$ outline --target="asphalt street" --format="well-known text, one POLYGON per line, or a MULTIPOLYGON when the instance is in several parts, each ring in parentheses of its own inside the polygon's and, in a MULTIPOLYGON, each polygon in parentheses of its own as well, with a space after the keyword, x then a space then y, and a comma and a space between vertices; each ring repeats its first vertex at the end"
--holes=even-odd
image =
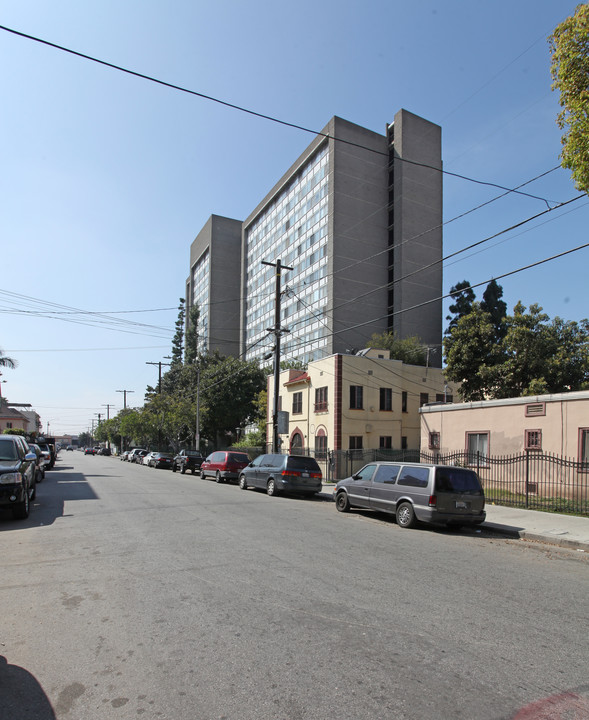
POLYGON ((191 476, 122 463, 118 459, 64 452, 41 486, 28 521, 16 521, 0 513, 1 572, 0 593, 0 720, 85 720, 140 717, 180 720, 320 719, 520 720, 589 717, 588 638, 589 554, 488 531, 402 530, 391 518, 367 512, 339 514, 330 500, 275 497, 191 476))

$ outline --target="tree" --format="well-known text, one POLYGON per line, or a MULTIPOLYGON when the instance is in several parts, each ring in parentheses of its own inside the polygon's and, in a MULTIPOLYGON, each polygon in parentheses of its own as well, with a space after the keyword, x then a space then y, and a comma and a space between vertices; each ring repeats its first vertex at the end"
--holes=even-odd
POLYGON ((368 343, 368 347, 373 348, 389 350, 391 359, 400 360, 407 364, 425 366, 427 362, 428 350, 417 336, 401 339, 393 331, 388 331, 380 334, 373 334, 368 343))
POLYGON ((190 308, 188 315, 188 323, 185 338, 185 361, 187 364, 191 364, 195 363, 198 357, 198 327, 200 316, 200 310, 197 303, 190 308))
POLYGON ((448 380, 461 383, 459 394, 464 401, 484 400, 494 395, 496 379, 492 369, 503 359, 496 341, 496 332, 490 314, 482 310, 480 303, 475 302, 470 313, 459 318, 448 336, 444 338, 444 349, 446 364, 446 376, 448 380))
POLYGON ((450 289, 450 293, 454 301, 449 307, 449 311, 454 315, 449 315, 445 318, 450 322, 445 334, 450 334, 452 330, 458 322, 460 318, 470 313, 475 299, 475 294, 471 287, 470 283, 466 280, 458 283, 450 289))
POLYGON ((8 368, 13 369, 17 366, 17 361, 16 361, 9 357, 4 355, 4 354, 0 349, 0 367, 4 367, 8 368))
POLYGON ((489 313, 496 331, 497 338, 500 339, 505 336, 505 326, 504 322, 507 312, 507 307, 505 302, 501 298, 503 295, 503 288, 493 279, 488 285, 483 295, 483 299, 481 303, 481 309, 485 312, 489 313))
POLYGON ((175 334, 172 341, 172 367, 182 363, 183 358, 185 323, 185 302, 184 298, 179 298, 178 315, 175 325, 175 334))
POLYGON ((562 145, 561 160, 562 166, 572 171, 572 176, 577 188, 582 191, 589 193, 589 87, 588 83, 589 71, 589 4, 579 4, 573 16, 569 17, 556 27, 549 40, 551 52, 551 71, 553 82, 552 89, 560 92, 559 104, 562 108, 557 117, 557 125, 565 131, 561 139, 562 145))
POLYGON ((503 319, 504 337, 498 341, 492 315, 482 310, 482 303, 475 302, 471 313, 461 318, 444 343, 446 359, 446 375, 449 380, 462 383, 459 394, 462 399, 467 401, 526 396, 549 393, 557 393, 585 389, 589 384, 589 321, 566 322, 558 318, 551 322, 540 306, 534 303, 528 309, 519 301, 514 308, 513 314, 503 319))

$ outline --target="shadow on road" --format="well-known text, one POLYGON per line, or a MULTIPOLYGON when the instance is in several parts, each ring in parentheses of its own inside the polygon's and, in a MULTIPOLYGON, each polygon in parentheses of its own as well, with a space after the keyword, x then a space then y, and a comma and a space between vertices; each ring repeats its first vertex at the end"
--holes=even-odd
POLYGON ((9 664, 4 656, 0 656, 0 714, 2 718, 35 718, 35 720, 55 720, 56 716, 51 704, 42 687, 32 674, 23 668, 16 665, 9 664))
POLYGON ((64 516, 64 505, 65 501, 88 500, 97 499, 97 495, 87 481, 87 476, 78 472, 63 472, 70 469, 60 467, 58 471, 54 469, 46 474, 42 483, 37 484, 36 499, 32 502, 29 517, 25 520, 14 520, 10 509, 0 508, 0 531, 4 531, 37 527, 51 525, 58 518, 64 516))

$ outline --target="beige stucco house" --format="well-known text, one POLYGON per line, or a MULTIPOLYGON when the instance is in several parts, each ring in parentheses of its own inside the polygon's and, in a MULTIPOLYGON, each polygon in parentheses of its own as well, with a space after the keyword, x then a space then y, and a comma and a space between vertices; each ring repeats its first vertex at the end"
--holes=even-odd
POLYGON ((422 407, 420 411, 421 421, 421 450, 428 453, 438 449, 442 454, 460 451, 479 452, 484 455, 499 456, 521 453, 526 450, 537 450, 584 462, 589 462, 589 390, 558 394, 422 407))
POLYGON ((15 409, 7 406, 5 403, 0 403, 0 434, 6 430, 12 430, 17 429, 26 431, 28 427, 28 420, 22 413, 15 409))
MULTIPOLYGON (((279 396, 279 410, 288 412, 288 432, 279 435, 282 450, 307 449, 321 453, 328 450, 395 449, 418 449, 420 445, 420 422, 419 407, 428 402, 451 400, 457 386, 446 385, 442 369, 409 365, 390 359, 390 352, 385 350, 367 349, 356 355, 335 354, 308 364, 307 371, 287 370, 280 373, 279 396)), ((272 444, 273 376, 268 381, 267 443, 272 444)))

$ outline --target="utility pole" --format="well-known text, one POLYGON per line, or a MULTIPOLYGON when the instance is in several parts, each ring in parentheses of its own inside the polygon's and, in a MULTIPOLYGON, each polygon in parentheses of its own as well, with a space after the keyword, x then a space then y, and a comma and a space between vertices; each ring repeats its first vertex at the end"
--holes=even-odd
POLYGON ((109 415, 110 407, 114 407, 114 405, 110 404, 103 404, 101 405, 107 408, 107 422, 110 418, 109 415))
MULTIPOLYGON (((158 394, 161 394, 161 389, 162 369, 161 371, 162 365, 166 366, 170 366, 172 364, 170 363, 165 363, 161 361, 157 362, 146 362, 146 364, 155 365, 159 367, 158 392, 158 394)), ((166 356, 166 359, 172 359, 168 356, 166 356)))
POLYGON ((199 357, 197 367, 197 382, 196 405, 196 417, 195 440, 195 449, 197 452, 200 451, 200 397, 199 399, 200 391, 200 359, 199 357))
POLYGON ((282 333, 289 331, 280 327, 281 286, 281 274, 282 270, 293 270, 293 268, 282 265, 280 259, 277 259, 276 263, 262 261, 262 264, 271 266, 276 268, 275 279, 275 323, 273 328, 269 328, 268 332, 273 333, 275 337, 274 370, 273 422, 273 453, 279 453, 278 422, 279 386, 280 362, 280 340, 282 333))
POLYGON ((134 391, 124 389, 126 390, 118 390, 115 392, 119 392, 124 394, 124 408, 126 411, 127 407, 127 393, 133 393, 134 391))

